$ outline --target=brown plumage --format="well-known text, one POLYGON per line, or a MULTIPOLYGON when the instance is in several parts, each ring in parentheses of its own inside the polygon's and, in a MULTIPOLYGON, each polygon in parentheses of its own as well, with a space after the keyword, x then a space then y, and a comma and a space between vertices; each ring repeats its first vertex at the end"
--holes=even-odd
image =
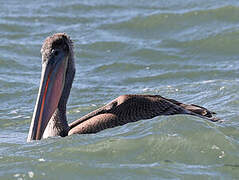
POLYGON ((189 105, 181 103, 172 99, 167 99, 162 97, 158 95, 122 95, 106 105, 84 116, 78 120, 70 124, 69 123, 70 130, 68 135, 76 133, 83 133, 81 134, 90 133, 95 133, 107 128, 111 128, 117 126, 123 125, 127 123, 134 122, 140 120, 146 119, 150 119, 160 115, 166 115, 187 114, 197 116, 214 122, 220 120, 211 115, 216 113, 210 111, 205 108, 195 105, 189 105))
POLYGON ((43 71, 41 84, 38 97, 29 133, 28 140, 32 140, 44 138, 51 136, 65 136, 77 133, 81 134, 90 133, 95 133, 107 128, 123 125, 127 123, 134 122, 139 120, 148 119, 161 115, 167 115, 186 114, 195 116, 209 120, 214 122, 220 120, 211 115, 216 113, 210 111, 203 107, 193 104, 187 105, 172 99, 168 99, 158 95, 124 95, 120 96, 104 106, 88 114, 68 125, 66 119, 66 105, 70 92, 75 72, 75 67, 73 49, 73 44, 69 37, 64 33, 58 33, 46 39, 43 45, 42 50, 43 71), (56 94, 60 94, 60 96, 54 95, 56 94))

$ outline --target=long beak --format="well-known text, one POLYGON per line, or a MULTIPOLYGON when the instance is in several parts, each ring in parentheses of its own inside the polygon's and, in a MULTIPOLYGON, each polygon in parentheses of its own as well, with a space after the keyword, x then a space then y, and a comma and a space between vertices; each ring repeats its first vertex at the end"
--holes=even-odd
POLYGON ((29 132, 27 141, 35 140, 39 140, 41 139, 49 121, 57 108, 64 86, 66 70, 68 62, 68 58, 67 56, 63 58, 62 57, 60 58, 50 59, 49 62, 42 65, 42 72, 40 86, 37 101, 35 107, 29 132))

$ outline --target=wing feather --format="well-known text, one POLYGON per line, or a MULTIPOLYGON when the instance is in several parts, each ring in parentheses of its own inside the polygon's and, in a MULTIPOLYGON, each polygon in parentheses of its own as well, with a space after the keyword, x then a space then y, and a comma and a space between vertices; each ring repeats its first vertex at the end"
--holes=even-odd
POLYGON ((172 99, 167 99, 162 97, 158 95, 122 95, 112 101, 106 105, 84 116, 78 120, 70 124, 70 130, 68 134, 81 133, 95 133, 107 128, 111 128, 117 126, 123 125, 127 123, 133 122, 144 119, 150 119, 157 116, 162 115, 190 114, 196 116, 207 119, 213 121, 218 121, 219 119, 212 117, 213 112, 210 111, 203 107, 195 105, 190 105, 184 104, 172 99))

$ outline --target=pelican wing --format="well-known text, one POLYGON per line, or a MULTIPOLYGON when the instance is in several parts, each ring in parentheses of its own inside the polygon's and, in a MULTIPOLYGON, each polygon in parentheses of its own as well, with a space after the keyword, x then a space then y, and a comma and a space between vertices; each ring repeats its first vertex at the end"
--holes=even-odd
POLYGON ((216 121, 220 120, 215 118, 211 115, 214 113, 206 109, 206 108, 195 105, 189 105, 181 103, 172 99, 166 99, 161 96, 157 95, 122 95, 112 101, 106 105, 84 116, 78 120, 70 124, 70 130, 68 135, 76 133, 86 134, 87 133, 95 133, 107 128, 111 128, 117 126, 123 125, 127 123, 134 122, 139 120, 148 119, 161 115, 166 115, 187 114, 196 116, 207 119, 212 121, 216 121))

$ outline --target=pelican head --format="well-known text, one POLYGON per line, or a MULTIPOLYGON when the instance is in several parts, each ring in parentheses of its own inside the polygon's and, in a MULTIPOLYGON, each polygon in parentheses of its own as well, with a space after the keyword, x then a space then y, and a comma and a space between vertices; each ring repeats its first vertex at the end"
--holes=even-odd
MULTIPOLYGON (((52 36, 48 37, 44 42, 41 49, 42 59, 42 69, 40 85, 37 99, 34 111, 30 128, 28 136, 28 141, 33 140, 40 140, 43 136, 45 130, 48 124, 51 119, 53 120, 57 118, 62 121, 66 121, 65 112, 66 104, 70 91, 75 72, 75 69, 73 56, 73 44, 68 35, 64 33, 57 33, 52 36)), ((61 132, 51 132, 54 133, 63 133, 61 132)), ((67 124, 66 122, 62 122, 63 124, 67 124)), ((65 127, 65 128, 67 132, 67 127, 65 127)))

